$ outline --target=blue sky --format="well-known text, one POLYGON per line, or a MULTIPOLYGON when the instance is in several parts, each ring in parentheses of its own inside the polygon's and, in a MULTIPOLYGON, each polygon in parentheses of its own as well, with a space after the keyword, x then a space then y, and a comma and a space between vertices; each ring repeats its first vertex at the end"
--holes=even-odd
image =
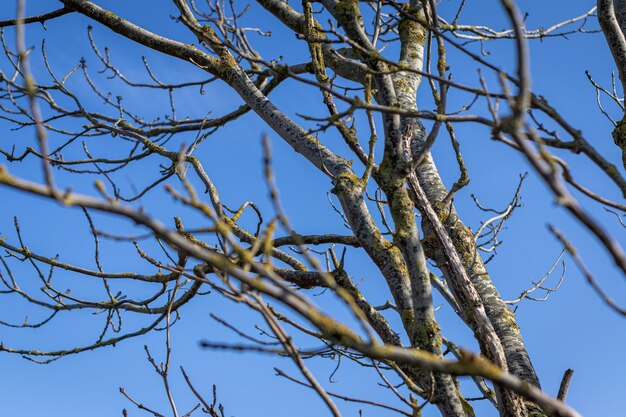
MULTIPOLYGON (((619 416, 625 408, 626 361, 619 359, 619 351, 626 341, 623 320, 601 303, 569 260, 565 280, 560 290, 544 303, 523 302, 516 315, 544 389, 555 396, 564 369, 571 368, 575 371, 568 401, 585 416, 619 416)), ((7 354, 0 355, 0 368, 5 376, 0 383, 0 415, 13 417, 100 416, 121 415, 121 408, 128 408, 131 416, 142 415, 117 390, 123 386, 133 397, 167 415, 168 409, 159 379, 145 359, 144 343, 159 360, 164 355, 163 332, 41 366, 7 354)), ((235 336, 209 318, 211 312, 252 331, 261 319, 212 293, 185 306, 181 320, 173 330, 173 388, 182 413, 195 402, 176 368, 183 365, 198 388, 209 396, 214 383, 229 416, 272 415, 317 416, 324 412, 320 400, 311 392, 274 375, 273 366, 297 375, 288 360, 260 355, 201 351, 199 340, 230 341, 235 336)), ((196 153, 219 188, 223 201, 233 208, 252 198, 269 218, 272 211, 261 175, 261 134, 268 133, 274 152, 274 166, 285 209, 298 233, 347 233, 325 196, 331 187, 329 180, 292 151, 252 113, 232 125, 219 130, 196 153)), ((560 252, 560 245, 547 231, 546 224, 556 225, 575 244, 603 287, 621 301, 625 282, 592 237, 555 204, 540 180, 531 172, 523 187, 523 205, 508 224, 500 253, 490 265, 490 273, 505 298, 513 298, 547 271, 560 252)), ((608 158, 619 165, 620 158, 610 136, 611 126, 597 110, 595 92, 583 72, 588 69, 597 81, 608 87, 613 64, 602 34, 576 34, 568 37, 532 42, 533 90, 544 96, 608 158)), ((16 245, 12 216, 18 216, 27 246, 34 251, 93 269, 93 242, 82 213, 4 189, 0 189, 0 232, 16 245)), ((502 209, 509 202, 520 175, 530 169, 518 154, 490 140, 488 129, 463 124, 457 132, 473 182, 455 200, 465 222, 474 229, 487 217, 474 206, 470 194, 475 194, 484 205, 502 209)), ((124 95, 124 104, 145 114, 161 115, 167 107, 167 95, 131 91, 95 72, 102 68, 87 43, 87 20, 79 16, 67 16, 47 24, 47 32, 36 26, 28 26, 27 42, 38 46, 43 35, 54 71, 69 71, 83 55, 102 89, 124 95)), ((94 35, 99 47, 110 46, 113 59, 130 79, 146 79, 140 57, 147 56, 155 73, 165 81, 197 80, 205 77, 196 67, 147 51, 94 24, 94 35)), ((0 328, 0 340, 9 346, 52 349, 87 343, 97 337, 102 317, 78 313, 60 319, 38 331, 0 328)), ((122 2, 110 0, 97 2, 146 27, 190 43, 194 39, 170 18, 176 11, 165 0, 122 2)), ((311 366, 329 391, 357 393, 367 398, 387 398, 369 374, 345 362, 329 383, 336 362, 316 360, 311 366)), ((291 62, 304 62, 309 53, 290 33, 275 26, 267 14, 253 4, 247 23, 273 29, 273 38, 253 38, 266 58, 288 57, 291 62)), ((210 85, 203 96, 193 89, 175 95, 179 114, 198 116, 224 114, 239 104, 239 99, 221 85, 210 85)), ((553 1, 519 1, 529 28, 543 27, 587 11, 595 1, 567 2, 553 1)), ((304 102, 308 113, 324 115, 317 91, 289 81, 271 95, 280 107, 295 118, 304 102)), ((365 257, 355 252, 347 258, 347 267, 374 304, 384 304, 388 296, 381 278, 365 257)), ((103 268, 112 271, 132 270, 149 273, 154 270, 139 259, 131 246, 103 241, 103 268)), ((184 213, 187 227, 207 225, 205 220, 177 205, 158 188, 141 201, 151 214, 171 224, 171 216, 184 213)), ((505 28, 497 0, 471 1, 460 22, 505 28)), ((118 179, 126 192, 157 179, 160 160, 150 160, 119 175, 118 179)), ((620 194, 581 157, 567 159, 584 183, 617 200, 620 194)), ((476 348, 471 335, 446 306, 437 312, 445 336, 460 345, 476 348)), ((0 319, 20 323, 26 314, 32 322, 42 315, 11 297, 3 296, 0 319)), ((58 273, 60 287, 72 287, 74 293, 102 297, 100 283, 85 278, 58 273)), ((447 139, 442 135, 433 152, 448 186, 457 174, 447 139)), ((2 149, 34 145, 34 131, 12 131, 9 124, 0 121, 2 149)), ((469 60, 450 50, 451 71, 456 81, 477 85, 477 73, 469 60)), ((487 58, 505 68, 513 68, 511 42, 486 43, 487 58)), ((137 234, 138 228, 107 216, 93 215, 97 228, 137 234)), ((59 183, 93 195, 93 178, 74 178, 58 172, 59 183)), ((29 266, 12 263, 21 286, 37 291, 38 281, 29 266)), ((10 165, 11 172, 35 180, 41 179, 36 160, 10 165)), ((592 207, 592 214, 624 242, 621 226, 599 207, 592 207)), ((92 109, 101 108, 101 100, 92 98, 78 75, 69 83, 92 109)), ((107 139, 89 142, 91 150, 114 155, 116 150, 107 139)), ((54 1, 28 4, 29 15, 58 7, 54 1)), ((331 296, 312 291, 315 301, 328 310, 337 305, 331 296)), ((331 132, 320 138, 334 150, 345 152, 339 138, 331 132)), ((431 106, 425 84, 417 102, 423 109, 431 106)), ((347 416, 357 416, 358 407, 338 401, 347 416)), ((443 0, 440 15, 454 9, 459 1, 443 0)), ((450 109, 467 103, 467 97, 451 97, 450 109)), ((180 135, 171 146, 192 142, 194 135, 180 135)), ((13 4, 0 14, 2 19, 14 17, 13 4)), ((129 317, 124 326, 138 326, 145 322, 129 317)), ((496 416, 496 411, 486 407, 481 416, 496 416)), ((387 414, 366 409, 364 416, 387 414)), ((37 50, 32 57, 34 65, 41 62, 37 50)), ((46 80, 46 73, 38 69, 36 78, 46 80)), ((142 292, 141 284, 123 290, 142 292)), ((145 249, 157 254, 155 245, 146 244, 145 249)), ((50 142, 63 140, 51 133, 50 142)), ((0 68, 8 71, 4 57, 0 68)), ((252 215, 244 220, 252 226, 252 215)))

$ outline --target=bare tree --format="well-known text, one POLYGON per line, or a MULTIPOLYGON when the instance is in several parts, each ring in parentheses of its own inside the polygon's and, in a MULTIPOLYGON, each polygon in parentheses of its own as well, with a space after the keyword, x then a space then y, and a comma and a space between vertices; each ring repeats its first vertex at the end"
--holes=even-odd
MULTIPOLYGON (((186 412, 180 411, 169 383, 172 326, 188 304, 210 292, 250 308, 249 323, 261 322, 256 336, 215 314, 213 320, 234 332, 243 342, 223 343, 208 339, 201 344, 208 349, 260 352, 290 358, 302 375, 298 377, 277 369, 278 375, 317 392, 325 408, 319 414, 343 415, 338 399, 400 415, 418 416, 427 405, 446 417, 474 416, 472 400, 484 400, 502 416, 580 416, 564 402, 573 373, 567 371, 557 397, 544 393, 515 316, 516 307, 527 300, 544 301, 563 283, 557 272, 566 253, 608 306, 623 316, 626 310, 597 282, 578 251, 554 225, 549 230, 564 247, 546 274, 512 300, 503 299, 486 266, 498 251, 506 224, 520 206, 523 178, 502 211, 474 203, 486 218, 472 229, 454 203, 471 179, 461 152, 463 126, 482 126, 486 137, 521 154, 550 191, 556 203, 595 238, 626 277, 626 257, 619 242, 596 217, 621 220, 626 206, 601 192, 567 164, 570 159, 583 158, 625 198, 624 170, 611 162, 615 155, 605 156, 531 85, 530 47, 548 37, 587 36, 597 32, 596 7, 546 28, 529 29, 514 0, 496 1, 509 29, 462 23, 467 0, 443 3, 434 0, 382 1, 327 0, 294 2, 259 0, 255 2, 171 0, 170 9, 145 11, 173 16, 167 25, 152 25, 106 9, 103 1, 49 0, 44 14, 27 14, 20 0, 16 19, 3 20, 2 117, 16 132, 5 134, 0 151, 8 164, 0 167, 1 188, 56 202, 78 217, 75 225, 86 224, 96 248, 93 262, 67 263, 51 246, 34 252, 21 231, 18 209, 3 208, 2 215, 16 215, 14 231, 1 231, 3 294, 49 315, 37 323, 1 321, 7 327, 38 328, 89 310, 104 318, 91 343, 41 351, 35 340, 23 348, 5 339, 0 350, 42 363, 112 345, 158 330, 166 330, 166 355, 161 365, 146 347, 147 359, 162 380, 170 410, 156 411, 121 389, 132 405, 155 416, 225 415, 214 388, 212 400, 206 400, 195 386, 220 381, 191 381, 183 369, 184 379, 199 402, 186 412), (247 173, 266 186, 272 208, 264 210, 247 195, 237 195, 236 207, 220 194, 234 183, 213 181, 225 176, 204 162, 222 131, 233 125, 241 135, 261 137, 241 122, 250 112, 265 123, 267 135, 262 140, 262 171, 247 173), (328 186, 316 199, 329 202, 337 216, 310 234, 299 233, 283 205, 269 142, 281 139, 299 155, 303 171, 292 170, 295 178, 311 166, 328 186), (342 359, 367 370, 399 406, 326 390, 306 361, 310 358, 342 359), (61 71, 50 52, 63 47, 49 42, 30 49, 26 36, 35 25, 48 25, 49 32, 62 30, 64 19, 77 19, 89 26, 84 40, 92 55, 61 71), (387 303, 378 306, 350 272, 350 257, 368 258, 372 278, 384 284, 387 303), (454 332, 441 328, 436 311, 440 297, 476 339, 473 351, 456 347, 454 332), (142 264, 127 272, 110 272, 102 265, 101 251, 112 244, 133 248, 142 264), (226 90, 236 93, 237 105, 220 114, 198 105, 191 114, 180 114, 179 100, 209 91, 217 109, 226 90), (143 75, 115 63, 116 50, 132 42, 144 47, 143 75), (483 48, 505 41, 515 52, 512 64, 489 56, 483 48), (165 55, 183 76, 166 76, 149 57, 165 55), (457 180, 446 185, 435 162, 457 163, 457 180), (161 221, 153 213, 160 201, 173 200, 178 211, 161 221), (317 307, 310 296, 322 290, 335 301, 336 310, 317 307), (118 35, 112 49, 101 45, 96 34, 105 29, 118 35), (439 162, 430 149, 441 140, 452 145, 439 162), (123 95, 140 95, 145 106, 127 106, 123 95), (289 86, 291 107, 272 96, 289 86), (38 281, 36 286, 23 282, 21 262, 38 281), (35 130, 37 145, 25 146, 21 137, 35 130), (467 74, 463 83, 451 77, 451 71, 467 74), (128 220, 120 227, 99 219, 128 220), (479 389, 480 398, 470 398, 466 392, 479 389), (11 168, 28 162, 29 172, 11 168), (86 289, 80 279, 98 282, 86 289), (314 341, 320 348, 301 348, 314 341), (338 234, 337 220, 346 227, 338 234)), ((626 2, 598 0, 597 18, 610 46, 622 85, 626 75, 626 2)), ((624 111, 623 92, 599 84, 588 74, 602 113, 615 123, 614 142, 626 153, 624 119, 615 122, 599 101, 608 98, 624 111)), ((236 171, 244 170, 235 154, 223 154, 236 171)))

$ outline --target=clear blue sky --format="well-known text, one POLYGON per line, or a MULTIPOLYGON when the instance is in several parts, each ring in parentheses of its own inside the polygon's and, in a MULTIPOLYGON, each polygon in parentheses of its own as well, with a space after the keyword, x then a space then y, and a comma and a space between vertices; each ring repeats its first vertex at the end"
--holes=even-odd
MULTIPOLYGON (((567 262, 566 279, 560 290, 544 303, 523 302, 516 315, 545 391, 555 396, 564 369, 571 368, 575 371, 568 402, 586 416, 621 416, 626 408, 626 363, 619 354, 626 341, 625 320, 603 306, 571 262, 567 262)), ((145 359, 142 346, 147 343, 159 361, 163 356, 163 333, 154 333, 116 346, 65 358, 44 367, 7 354, 0 354, 0 383, 1 417, 119 416, 126 407, 132 417, 142 414, 118 393, 120 385, 140 401, 168 415, 160 381, 145 359)), ((296 374, 288 360, 260 355, 201 351, 198 340, 229 341, 235 336, 210 319, 211 312, 251 330, 260 319, 250 323, 251 312, 210 294, 187 305, 173 331, 173 389, 182 413, 194 402, 176 367, 183 365, 198 388, 209 396, 215 382, 227 416, 297 415, 303 417, 324 415, 323 405, 313 393, 274 375, 273 366, 296 374)), ((271 209, 261 174, 261 134, 269 133, 275 155, 275 168, 284 206, 298 233, 346 233, 325 197, 331 186, 327 179, 291 150, 252 113, 214 134, 196 153, 219 188, 223 200, 233 208, 251 198, 270 216, 271 209)), ((490 265, 490 272, 505 298, 513 298, 545 273, 561 250, 546 228, 549 223, 563 230, 580 251, 603 287, 623 301, 624 281, 590 235, 574 223, 565 211, 556 207, 543 185, 532 172, 523 187, 523 206, 508 224, 500 254, 490 265)), ((620 158, 610 136, 611 127, 595 107, 595 92, 583 72, 588 69, 598 81, 608 87, 613 64, 602 34, 578 34, 567 37, 532 42, 533 90, 546 98, 603 153, 619 165, 620 158)), ((156 75, 171 83, 204 77, 196 67, 144 50, 82 17, 70 15, 48 23, 47 33, 35 25, 27 27, 27 43, 36 45, 46 36, 48 55, 55 71, 66 72, 84 56, 93 75, 102 67, 89 48, 86 26, 92 24, 99 47, 110 46, 114 62, 132 79, 146 79, 140 56, 147 56, 156 75)), ((67 209, 2 188, 0 192, 0 232, 16 245, 13 216, 18 215, 28 248, 49 256, 59 255, 63 261, 93 268, 93 243, 81 212, 67 209)), ((473 181, 455 200, 466 223, 475 229, 486 216, 476 209, 469 195, 475 194, 484 205, 503 209, 511 197, 520 174, 530 169, 519 155, 490 140, 487 129, 461 125, 457 133, 473 181)), ((88 343, 97 336, 103 317, 74 313, 37 331, 0 328, 0 341, 14 347, 53 349, 88 343)), ((195 40, 169 17, 176 12, 167 0, 122 2, 109 0, 97 2, 146 27, 190 43, 195 40)), ((344 363, 329 383, 335 362, 315 360, 316 375, 330 391, 359 393, 362 397, 382 398, 375 381, 361 370, 344 363)), ((232 110, 240 100, 223 86, 211 85, 201 97, 195 89, 175 96, 179 113, 202 118, 209 110, 215 116, 232 110)), ((273 29, 273 39, 259 39, 260 50, 268 59, 282 54, 296 62, 306 61, 308 52, 288 33, 273 25, 268 15, 253 4, 246 23, 273 29)), ((520 0, 529 28, 543 27, 587 11, 596 2, 588 0, 577 2, 520 0)), ((168 97, 124 90, 120 83, 98 76, 98 84, 104 90, 124 95, 124 104, 149 115, 163 115, 168 97)), ((354 253, 348 260, 348 272, 359 280, 374 304, 383 304, 387 297, 379 275, 364 256, 354 253)), ((137 270, 148 273, 153 270, 138 258, 132 246, 102 242, 103 266, 108 271, 137 270)), ((304 102, 311 113, 323 114, 315 89, 306 88, 294 96, 295 83, 289 82, 271 95, 280 107, 294 117, 304 102)), ((498 0, 472 1, 460 22, 505 28, 498 0)), ((182 210, 159 189, 148 194, 142 202, 149 212, 166 222, 182 210)), ((117 178, 130 195, 130 183, 140 187, 158 178, 158 160, 125 171, 117 178)), ((445 336, 464 346, 475 347, 474 341, 446 306, 437 313, 445 336)), ((581 158, 569 159, 581 180, 613 198, 620 197, 607 181, 581 158)), ((27 314, 31 323, 42 315, 11 297, 3 296, 0 320, 20 323, 27 314)), ((100 283, 58 272, 59 287, 102 298, 100 283)), ((27 130, 11 131, 12 126, 0 120, 3 149, 16 142, 18 149, 34 144, 34 132, 27 130)), ((444 135, 433 151, 448 186, 457 173, 444 135)), ((477 74, 463 57, 450 51, 453 79, 476 85, 477 74)), ((506 68, 512 68, 511 42, 487 43, 488 59, 506 68)), ((31 268, 11 262, 21 286, 35 290, 40 286, 31 268)), ((106 216, 94 215, 97 228, 138 233, 135 227, 106 216)), ((33 159, 9 167, 12 172, 39 181, 39 165, 33 159)), ((59 183, 93 194, 92 178, 73 179, 58 172, 59 183)), ((593 213, 624 242, 622 227, 599 207, 593 213)), ((90 97, 79 77, 71 83, 92 109, 102 105, 99 99, 90 97)), ((29 15, 58 7, 55 1, 29 3, 29 15)), ((330 309, 335 302, 327 295, 319 295, 314 301, 330 309)), ((338 137, 330 134, 320 139, 341 151, 338 137)), ((204 220, 185 210, 189 225, 202 225, 204 220)), ((105 143, 91 143, 92 151, 115 152, 105 143)), ((358 408, 338 401, 347 416, 356 416, 358 408)), ((14 17, 13 2, 0 13, 1 20, 14 17)), ((430 105, 425 84, 418 103, 427 109, 430 105)), ((179 136, 171 148, 193 141, 193 135, 179 136)), ((460 2, 443 0, 442 16, 460 2)), ((128 318, 124 326, 139 326, 144 322, 128 318)), ((451 108, 465 104, 465 98, 451 101, 451 108)), ((10 71, 5 58, 0 59, 2 71, 10 71)), ((46 80, 46 73, 38 68, 36 78, 46 80)), ((480 417, 497 415, 490 407, 480 417)), ((365 410, 365 417, 386 413, 365 410)), ((124 291, 142 291, 140 284, 124 291)), ((32 62, 40 62, 37 47, 32 62)), ((62 139, 51 134, 51 144, 62 139)), ((157 254, 153 244, 145 247, 157 254)))

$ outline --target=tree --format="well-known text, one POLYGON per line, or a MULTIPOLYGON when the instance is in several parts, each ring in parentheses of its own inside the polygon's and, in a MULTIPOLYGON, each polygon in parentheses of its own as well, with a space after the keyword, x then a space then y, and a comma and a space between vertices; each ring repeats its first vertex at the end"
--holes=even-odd
MULTIPOLYGON (((198 332, 205 349, 261 352, 291 358, 300 378, 278 369, 277 374, 314 391, 327 408, 318 412, 341 416, 340 399, 391 414, 438 413, 446 417, 499 414, 503 416, 580 416, 564 402, 572 372, 567 371, 557 396, 544 393, 514 311, 525 300, 546 300, 564 279, 552 276, 565 252, 600 299, 615 313, 625 315, 626 311, 596 279, 578 251, 556 224, 548 229, 564 249, 546 275, 512 300, 505 300, 488 265, 499 250, 506 225, 521 204, 523 175, 504 211, 493 210, 464 195, 473 166, 467 166, 461 152, 462 141, 494 140, 512 161, 524 161, 559 207, 594 239, 616 266, 614 275, 626 275, 626 256, 618 241, 626 186, 622 168, 612 162, 619 154, 593 143, 531 84, 530 47, 535 42, 594 36, 596 8, 546 28, 529 29, 514 0, 491 2, 499 31, 486 24, 462 24, 464 13, 477 2, 323 0, 288 4, 280 0, 258 0, 253 4, 173 0, 166 10, 142 10, 135 21, 123 5, 114 13, 102 2, 64 0, 46 2, 46 11, 26 15, 24 2, 18 2, 17 18, 2 21, 5 56, 2 78, 2 119, 16 131, 3 140, 0 180, 5 193, 28 194, 31 202, 51 201, 73 215, 74 227, 86 222, 96 254, 91 268, 83 258, 69 263, 39 230, 33 243, 26 240, 18 206, 3 209, 3 215, 17 215, 14 230, 0 240, 7 257, 1 258, 3 293, 17 305, 49 314, 35 322, 14 323, 20 310, 10 310, 5 327, 49 328, 59 321, 91 310, 104 324, 88 342, 42 349, 35 338, 25 343, 5 338, 0 350, 42 363, 139 338, 159 329, 165 331, 166 353, 161 365, 146 348, 148 359, 163 382, 170 415, 180 416, 170 382, 171 338, 181 314, 209 293, 247 307, 248 316, 234 324, 215 314, 213 318, 245 341, 221 343, 198 332), (358 389, 346 396, 331 392, 316 378, 313 366, 340 358, 384 385, 386 400, 364 399, 358 389), (24 33, 53 38, 69 18, 90 26, 86 38, 99 69, 96 73, 86 59, 67 67, 72 48, 51 42, 29 50, 24 33), (327 196, 336 217, 320 216, 310 223, 292 221, 305 203, 282 198, 282 181, 294 182, 319 205, 327 196), (226 149, 216 138, 226 131, 250 138, 263 134, 248 127, 251 120, 264 122, 262 148, 226 149), (106 249, 120 254, 130 247, 143 263, 121 273, 105 268, 106 249), (137 43, 142 51, 145 76, 116 64, 115 53, 137 43), (272 147, 287 159, 284 143, 296 152, 299 163, 276 175, 272 147), (471 211, 470 202, 489 217, 473 229, 462 213, 471 211), (257 205, 258 197, 227 188, 265 187, 270 199, 257 205), (97 34, 114 32, 114 49, 102 48, 97 34), (363 262, 370 284, 361 285, 352 270, 363 262), (255 170, 241 162, 250 158, 264 161, 255 170), (36 146, 21 143, 34 128, 36 146), (261 318, 257 336, 244 329, 261 318), (502 47, 510 49, 492 58, 488 49, 502 47), (464 331, 474 337, 458 346, 464 331), (476 389, 482 402, 469 401, 476 389), (441 317, 457 326, 442 327, 441 317), (324 301, 312 302, 322 289, 324 301), (443 181, 457 171, 456 181, 443 181)), ((626 4, 622 1, 598 0, 597 15, 623 82, 626 75, 626 4)), ((608 89, 587 73, 602 113, 614 122, 613 140, 624 153, 624 119, 615 123, 611 115, 625 107, 615 84, 608 89), (618 109, 604 109, 599 98, 609 98, 618 109)), ((182 371, 199 405, 192 412, 224 415, 224 409, 205 397, 182 371)), ((122 389, 129 402, 156 416, 160 414, 122 389)), ((77 252, 86 244, 76 237, 77 252)), ((489 165, 496 154, 482 158, 489 165)))

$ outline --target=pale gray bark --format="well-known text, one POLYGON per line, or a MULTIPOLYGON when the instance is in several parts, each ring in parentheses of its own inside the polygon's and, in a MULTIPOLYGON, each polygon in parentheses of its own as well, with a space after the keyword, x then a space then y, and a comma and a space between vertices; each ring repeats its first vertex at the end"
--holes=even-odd
MULTIPOLYGON (((462 310, 465 320, 473 331, 485 355, 503 370, 508 370, 507 363, 503 347, 487 315, 482 301, 467 274, 466 270, 452 241, 441 221, 429 202, 423 190, 414 174, 409 177, 409 186, 413 193, 416 204, 425 219, 430 225, 446 260, 446 267, 449 277, 448 281, 459 304, 465 306, 473 306, 462 310)), ((525 416, 526 412, 524 404, 516 394, 496 386, 496 392, 500 414, 504 416, 525 416)))
MULTIPOLYGON (((484 304, 485 309, 504 348, 510 372, 540 388, 539 381, 527 351, 514 314, 505 303, 492 281, 485 266, 481 256, 476 247, 472 234, 459 217, 453 204, 442 206, 441 202, 447 197, 448 191, 442 181, 431 155, 429 153, 423 162, 416 170, 417 177, 431 205, 437 208, 438 215, 445 219, 444 224, 449 235, 453 237, 453 241, 473 284, 478 292, 484 304)), ((431 245, 428 254, 442 269, 446 275, 449 275, 444 254, 437 245, 431 245)), ((423 128, 419 126, 416 130, 414 141, 418 153, 425 136, 423 128)), ((432 227, 424 221, 423 226, 428 236, 432 231, 432 227)))
POLYGON ((613 0, 614 8, 616 17, 619 25, 623 33, 626 33, 626 0, 613 0))
MULTIPOLYGON (((403 43, 400 60, 410 68, 420 70, 423 65, 425 29, 415 22, 409 22, 399 34, 403 43)), ((470 324, 486 354, 496 363, 507 369, 506 355, 497 334, 494 330, 491 323, 478 324, 475 317, 464 317, 470 324)), ((398 100, 402 108, 417 109, 416 94, 422 78, 415 72, 399 72, 394 75, 394 83, 398 100)), ((517 396, 497 390, 497 394, 499 398, 500 410, 502 415, 520 416, 525 415, 524 407, 517 396)), ((440 180, 428 183, 424 188, 432 197, 438 188, 445 189, 429 152, 425 159, 416 172, 425 171, 423 167, 429 167, 433 176, 440 180)), ((482 303, 479 295, 462 297, 458 297, 463 284, 459 283, 455 286, 457 292, 456 299, 460 306, 461 311, 477 308, 476 303, 482 303)), ((421 125, 417 120, 410 118, 403 118, 401 130, 412 132, 411 143, 418 137, 423 137, 424 131, 421 125)), ((436 244, 442 255, 446 257, 445 261, 436 260, 438 265, 445 265, 449 263, 449 255, 440 242, 436 244)), ((416 155, 421 153, 421 149, 409 149, 409 154, 416 155)), ((418 207, 426 219, 425 206, 418 207)), ((431 205, 434 201, 443 200, 447 194, 447 189, 445 195, 437 200, 429 200, 431 205)), ((485 320, 488 315, 483 309, 485 320)), ((420 18, 425 19, 423 11, 420 18)), ((471 293, 472 289, 466 289, 471 293)))
MULTIPOLYGON (((601 27, 618 70, 619 77, 622 85, 623 96, 626 96, 626 8, 624 0, 597 0, 597 8, 598 20, 601 27)), ((626 114, 621 121, 619 121, 612 134, 614 142, 622 150, 622 162, 626 168, 626 114)))
POLYGON ((624 6, 618 2, 614 3, 614 0, 597 0, 598 15, 598 19, 618 69, 620 79, 624 87, 626 84, 626 39, 622 27, 621 27, 624 22, 624 6), (616 7, 619 3, 619 5, 616 11, 616 7))

